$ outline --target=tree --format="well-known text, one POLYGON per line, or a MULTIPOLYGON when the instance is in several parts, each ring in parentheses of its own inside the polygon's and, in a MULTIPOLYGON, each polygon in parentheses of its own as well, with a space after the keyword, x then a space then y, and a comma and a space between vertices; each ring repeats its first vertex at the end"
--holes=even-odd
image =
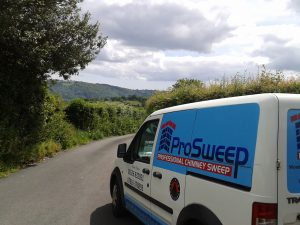
POLYGON ((175 84, 173 85, 172 86, 172 90, 175 90, 181 88, 200 88, 204 87, 204 83, 201 81, 196 79, 192 79, 184 78, 185 79, 181 79, 177 80, 175 84))
POLYGON ((50 74, 57 73, 65 78, 77 73, 79 69, 84 69, 86 64, 90 62, 104 45, 107 39, 98 34, 99 23, 89 24, 90 20, 90 14, 86 13, 81 16, 77 0, 2 0, 0 6, 0 51, 1 66, 12 68, 18 67, 29 71, 31 75, 38 79, 46 79, 50 74))
POLYGON ((78 3, 82 1, 76 0, 2 0, 0 6, 0 162, 7 159, 20 152, 28 145, 38 141, 40 130, 44 122, 43 111, 43 105, 45 97, 46 81, 52 74, 57 74, 67 80, 71 76, 77 74, 80 69, 84 69, 89 62, 94 59, 100 50, 106 43, 106 38, 99 33, 99 23, 90 23, 90 13, 81 13, 78 3))

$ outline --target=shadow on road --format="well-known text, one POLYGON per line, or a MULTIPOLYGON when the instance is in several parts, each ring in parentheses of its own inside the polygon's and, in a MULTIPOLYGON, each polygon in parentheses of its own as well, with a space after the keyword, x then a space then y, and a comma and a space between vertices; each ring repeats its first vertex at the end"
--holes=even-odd
POLYGON ((113 216, 111 210, 111 204, 107 204, 103 206, 98 208, 91 214, 90 219, 90 225, 142 225, 142 223, 137 220, 134 216, 128 213, 125 217, 119 218, 118 219, 113 216))

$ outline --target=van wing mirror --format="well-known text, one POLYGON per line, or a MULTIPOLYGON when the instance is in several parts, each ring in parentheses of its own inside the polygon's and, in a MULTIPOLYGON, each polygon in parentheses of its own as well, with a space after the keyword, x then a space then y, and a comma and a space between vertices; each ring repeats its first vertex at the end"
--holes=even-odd
POLYGON ((124 158, 124 157, 126 154, 127 144, 125 143, 121 144, 118 145, 117 156, 119 158, 124 158))

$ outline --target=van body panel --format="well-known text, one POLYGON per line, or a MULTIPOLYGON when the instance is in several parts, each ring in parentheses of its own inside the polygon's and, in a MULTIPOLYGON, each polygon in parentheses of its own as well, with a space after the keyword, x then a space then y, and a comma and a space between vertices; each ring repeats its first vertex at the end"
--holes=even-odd
POLYGON ((259 117, 259 105, 255 103, 249 103, 226 106, 219 106, 215 107, 198 109, 194 126, 193 139, 193 147, 197 147, 198 152, 193 148, 190 157, 192 160, 196 160, 200 158, 203 162, 202 168, 196 168, 192 165, 187 165, 187 170, 196 173, 248 189, 251 189, 252 185, 252 175, 255 152, 257 132, 259 117), (194 152, 201 156, 197 158, 197 154, 193 155, 194 152))
POLYGON ((278 171, 278 225, 296 225, 300 224, 296 217, 300 214, 300 166, 300 159, 298 154, 298 143, 297 136, 298 124, 300 117, 298 118, 300 111, 300 100, 299 95, 278 95, 279 101, 279 124, 278 147, 278 158, 280 162, 280 168, 278 171))
MULTIPOLYGON (((148 225, 153 224, 157 224, 168 225, 165 221, 158 217, 152 214, 151 209, 151 187, 150 185, 152 177, 152 166, 153 154, 157 141, 157 136, 158 132, 157 131, 152 142, 147 144, 152 144, 151 151, 150 161, 146 162, 135 160, 132 162, 125 162, 124 159, 116 159, 116 165, 121 171, 123 187, 125 200, 125 207, 143 222, 143 223, 148 225), (142 172, 146 169, 149 170, 149 174, 142 172)), ((136 135, 131 142, 130 145, 134 143, 135 139, 139 134, 145 124, 152 121, 157 121, 159 128, 161 121, 161 115, 155 115, 157 116, 148 117, 140 128, 136 135)), ((143 146, 145 150, 146 149, 151 147, 143 146)))
MULTIPOLYGON (((152 201, 144 203, 141 196, 135 197, 135 193, 125 189, 126 194, 128 194, 148 210, 158 224, 175 224, 181 211, 187 206, 197 204, 206 207, 220 220, 223 225, 252 225, 252 207, 254 202, 278 204, 278 225, 300 225, 300 197, 300 95, 284 94, 260 94, 258 95, 244 96, 192 103, 159 110, 151 114, 145 121, 159 118, 160 120, 154 143, 149 167, 151 172, 149 178, 145 179, 146 191, 152 201), (180 184, 180 194, 177 199, 171 194, 173 178, 180 184), (204 158, 201 151, 209 145, 220 152, 209 158, 209 153, 204 158), (248 153, 243 152, 236 158, 232 154, 237 152, 237 147, 247 149, 248 153), (203 163, 210 162, 215 169, 208 171, 203 163), (158 172, 162 174, 162 179, 157 179, 152 172, 158 172), (226 146, 234 146, 235 148, 228 151, 226 160, 226 146), (241 165, 234 164, 233 159, 238 159, 241 165), (169 126, 173 131, 165 129, 169 126), (168 140, 163 140, 166 136, 168 140)), ((116 165, 122 172, 123 183, 128 169, 125 162, 121 159, 116 159, 116 165)), ((151 224, 151 218, 143 223, 151 224)))
MULTIPOLYGON (((157 159, 162 155, 166 156, 171 154, 171 151, 178 153, 179 149, 172 149, 172 145, 171 141, 174 136, 180 136, 182 142, 186 143, 191 142, 196 114, 196 110, 185 110, 180 112, 167 113, 163 115, 161 125, 158 133, 158 137, 154 154, 152 171, 161 173, 163 178, 159 179, 153 176, 151 180, 151 197, 158 200, 165 205, 172 209, 172 213, 162 209, 159 205, 151 204, 151 211, 158 216, 165 219, 169 224, 173 223, 175 216, 173 215, 178 215, 184 205, 184 197, 185 183, 186 167, 181 165, 175 165, 162 160, 157 159)), ((180 151, 184 151, 183 146, 180 151)))
MULTIPOLYGON (((186 189, 185 200, 186 206, 192 204, 200 204, 206 207, 216 214, 219 219, 224 225, 228 224, 233 225, 251 225, 252 207, 253 202, 273 203, 277 203, 277 173, 276 169, 277 151, 278 112, 278 100, 275 95, 268 95, 261 99, 251 102, 259 105, 259 119, 257 132, 257 136, 251 139, 256 139, 255 144, 255 149, 252 180, 251 190, 247 191, 231 187, 226 184, 222 184, 188 175, 186 178, 186 189)), ((243 129, 247 126, 241 126, 238 132, 248 132, 243 129)), ((227 118, 229 123, 235 118, 227 118)), ((230 132, 228 134, 230 137, 230 132)))

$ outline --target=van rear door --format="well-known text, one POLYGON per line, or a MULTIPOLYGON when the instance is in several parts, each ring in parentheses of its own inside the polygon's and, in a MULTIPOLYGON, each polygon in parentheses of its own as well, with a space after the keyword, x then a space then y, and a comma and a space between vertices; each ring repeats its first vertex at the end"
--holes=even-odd
POLYGON ((279 119, 278 154, 278 167, 279 165, 278 174, 278 225, 300 225, 300 95, 278 95, 279 101, 279 119))

